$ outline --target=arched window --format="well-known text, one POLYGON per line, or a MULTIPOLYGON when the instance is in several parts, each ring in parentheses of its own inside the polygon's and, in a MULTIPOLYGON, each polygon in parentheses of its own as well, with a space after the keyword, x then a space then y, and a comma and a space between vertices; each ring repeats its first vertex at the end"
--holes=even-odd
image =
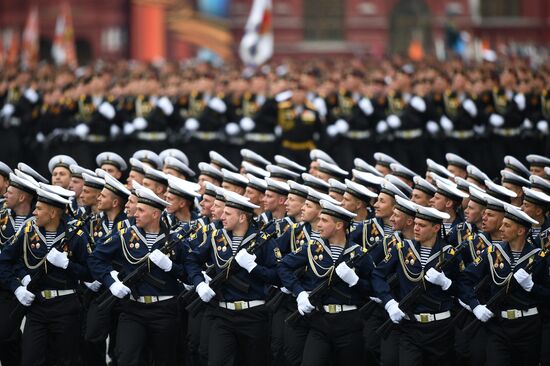
POLYGON ((313 41, 322 40, 342 40, 344 37, 344 14, 345 0, 304 0, 303 5, 304 9, 304 36, 305 40, 313 41))
POLYGON ((520 15, 520 0, 481 0, 481 17, 514 17, 520 15))

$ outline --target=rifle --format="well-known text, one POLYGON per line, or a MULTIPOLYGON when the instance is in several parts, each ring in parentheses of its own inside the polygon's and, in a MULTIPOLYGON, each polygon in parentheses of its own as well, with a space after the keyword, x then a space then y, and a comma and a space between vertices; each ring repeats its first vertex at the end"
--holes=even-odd
MULTIPOLYGON (((399 303, 399 308, 405 313, 409 313, 418 301, 425 293, 424 280, 422 279, 408 294, 404 296, 399 303)), ((437 271, 441 272, 449 265, 453 263, 457 259, 458 255, 468 244, 467 242, 463 242, 453 249, 454 251, 450 257, 440 260, 434 268, 437 271)), ((391 319, 387 319, 376 331, 376 333, 384 338, 388 336, 394 324, 391 319)), ((431 299, 424 295, 423 300, 430 301, 431 299)), ((441 304, 437 304, 438 308, 441 304)))
MULTIPOLYGON (((47 255, 41 259, 41 264, 37 267, 37 271, 32 275, 31 280, 27 286, 27 290, 36 296, 40 292, 41 282, 47 276, 49 280, 62 287, 66 286, 66 281, 58 279, 47 274, 47 255)), ((66 225, 65 233, 65 237, 50 249, 50 251, 54 249, 61 250, 67 244, 71 242, 80 230, 83 227, 88 223, 91 218, 91 215, 82 220, 78 220, 74 225, 66 225)), ((25 308, 22 304, 18 302, 14 309, 10 312, 10 317, 15 319, 22 318, 25 312, 25 308)))
MULTIPOLYGON (((149 253, 141 259, 141 263, 133 270, 125 276, 123 277, 122 282, 124 285, 132 289, 142 281, 144 281, 155 287, 160 289, 164 287, 165 282, 158 279, 149 274, 149 269, 150 265, 149 260, 149 253)), ((97 299, 99 309, 103 309, 111 306, 118 298, 111 293, 109 289, 106 289, 97 299)), ((167 241, 159 250, 164 254, 168 254, 173 248, 176 243, 180 242, 179 235, 174 239, 167 241)), ((190 226, 189 233, 194 229, 194 225, 190 226)))
MULTIPOLYGON (((322 299, 327 292, 331 290, 335 292, 337 296, 346 298, 348 297, 335 289, 334 285, 344 281, 337 275, 333 277, 331 273, 327 279, 323 281, 315 288, 309 293, 309 299, 312 305, 317 306, 321 303, 322 299)), ((360 254, 356 255, 352 258, 345 262, 348 267, 353 268, 358 264, 359 260, 365 256, 367 252, 366 250, 362 250, 360 254)), ((297 309, 290 315, 284 321, 291 324, 297 321, 301 315, 297 309)), ((334 265, 331 270, 334 271, 334 265)))
MULTIPOLYGON (((511 274, 510 277, 502 287, 485 303, 486 307, 494 313, 498 310, 499 305, 509 298, 514 298, 514 300, 519 302, 524 303, 512 295, 512 292, 520 286, 511 274)), ((535 259, 527 264, 524 269, 528 273, 532 273, 536 265, 546 259, 547 255, 550 254, 550 245, 548 245, 538 253, 535 259)), ((466 325, 463 329, 466 332, 471 332, 475 333, 482 322, 476 318, 466 325)))
MULTIPOLYGON (((239 291, 243 284, 247 290, 243 292, 248 292, 249 285, 243 283, 234 276, 240 269, 239 264, 234 264, 235 254, 229 259, 225 268, 210 280, 209 285, 214 292, 218 292, 225 283, 227 283, 239 289, 239 291)), ((253 254, 264 244, 270 240, 274 236, 278 234, 275 231, 269 234, 263 233, 261 230, 253 241, 252 239, 244 249, 251 254, 253 254), (259 243, 255 240, 259 237, 262 239, 259 243)), ((198 295, 185 309, 192 315, 196 315, 205 304, 198 295)))

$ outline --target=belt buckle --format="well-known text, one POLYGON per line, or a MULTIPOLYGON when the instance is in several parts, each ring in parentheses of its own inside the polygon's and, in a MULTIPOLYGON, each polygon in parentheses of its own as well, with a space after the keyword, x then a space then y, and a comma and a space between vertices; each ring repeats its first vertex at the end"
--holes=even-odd
POLYGON ((331 313, 332 314, 337 312, 337 305, 333 304, 329 304, 328 307, 328 313, 331 313))
POLYGON ((236 301, 235 303, 234 301, 234 306, 236 311, 238 311, 243 310, 245 301, 236 301))
POLYGON ((428 323, 430 321, 430 317, 428 316, 431 315, 426 313, 422 313, 418 315, 420 315, 420 322, 423 323, 428 323))
POLYGON ((515 320, 517 317, 516 312, 513 308, 512 310, 507 310, 507 318, 510 320, 515 320))
POLYGON ((144 296, 144 303, 147 304, 153 303, 153 296, 144 296))
POLYGON ((42 294, 44 298, 45 299, 50 299, 54 296, 51 295, 53 295, 51 290, 45 290, 41 292, 43 293, 42 294))

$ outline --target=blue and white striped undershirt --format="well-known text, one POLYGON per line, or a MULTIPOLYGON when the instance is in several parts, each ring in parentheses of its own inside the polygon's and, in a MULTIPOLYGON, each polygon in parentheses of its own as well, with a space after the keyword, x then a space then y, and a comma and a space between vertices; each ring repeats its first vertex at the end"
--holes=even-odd
POLYGON ((16 231, 20 230, 19 229, 27 218, 26 216, 20 215, 16 215, 14 219, 14 230, 16 231))
POLYGON ((420 261, 423 268, 424 268, 427 263, 431 253, 432 248, 431 247, 427 247, 421 246, 420 249, 420 261))
POLYGON ((335 245, 330 245, 331 256, 334 262, 335 262, 338 260, 344 249, 344 247, 335 245))
POLYGON ((243 239, 243 236, 233 236, 231 240, 231 245, 232 251, 235 255, 236 254, 238 249, 240 246, 243 239))
POLYGON ((158 233, 146 233, 146 244, 149 250, 150 252, 157 239, 158 235, 158 233))
POLYGON ((45 235, 46 243, 47 248, 50 249, 53 245, 54 240, 57 236, 57 232, 53 231, 46 231, 45 235))

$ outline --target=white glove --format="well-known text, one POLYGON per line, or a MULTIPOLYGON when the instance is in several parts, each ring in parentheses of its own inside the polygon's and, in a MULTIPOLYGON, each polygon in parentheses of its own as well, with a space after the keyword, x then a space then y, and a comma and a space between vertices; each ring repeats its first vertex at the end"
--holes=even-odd
POLYGON ((30 306, 34 299, 35 299, 35 295, 29 291, 27 289, 25 286, 19 286, 15 291, 14 293, 20 303, 24 306, 30 306))
POLYGON ((493 126, 498 128, 504 124, 504 118, 500 115, 494 113, 490 115, 489 120, 490 124, 493 126))
POLYGON ((0 116, 4 116, 9 118, 14 113, 15 109, 15 108, 12 103, 9 103, 5 104, 0 113, 0 116))
POLYGON ((203 282, 206 282, 208 284, 210 283, 212 279, 206 272, 207 271, 202 271, 201 274, 202 272, 205 281, 203 282))
POLYGON ((463 108, 469 113, 471 117, 476 117, 477 115, 477 108, 474 102, 470 99, 466 99, 462 104, 463 108))
POLYGON ((131 290, 121 282, 119 281, 115 281, 109 288, 109 289, 114 296, 121 299, 131 294, 131 290))
POLYGON ((183 285, 186 291, 190 291, 194 290, 194 286, 193 285, 189 285, 185 283, 183 283, 183 285))
POLYGON ((170 100, 165 96, 158 99, 156 104, 163 112, 166 116, 170 116, 173 113, 174 109, 173 105, 170 101, 170 100))
POLYGON ((388 124, 386 121, 382 120, 377 123, 376 128, 377 133, 382 134, 386 132, 389 128, 388 124))
POLYGON ((28 286, 28 285, 31 281, 31 279, 30 275, 26 275, 22 278, 21 283, 21 285, 25 287, 28 286))
POLYGON ((112 124, 110 127, 110 136, 113 138, 119 135, 121 130, 119 126, 115 124, 112 124))
POLYGON ((470 306, 466 304, 462 301, 459 298, 458 300, 460 305, 464 308, 471 312, 472 312, 472 310, 470 306))
POLYGON ((297 302, 298 310, 301 315, 308 314, 312 312, 315 308, 311 303, 309 300, 309 294, 305 291, 301 291, 303 292, 300 292, 296 300, 297 302))
POLYGON ((189 118, 185 121, 184 128, 187 130, 191 132, 197 131, 200 125, 198 120, 194 118, 189 118))
POLYGON ((452 282, 452 280, 447 277, 443 272, 440 272, 434 269, 435 268, 430 268, 427 272, 424 277, 427 281, 435 285, 439 286, 445 291, 451 286, 452 282))
POLYGON ((90 129, 89 128, 86 124, 82 123, 78 125, 77 125, 74 130, 75 134, 82 139, 84 139, 88 134, 90 129))
POLYGON ((45 136, 42 132, 38 132, 36 135, 36 141, 40 143, 44 142, 45 140, 45 136))
POLYGON ((99 281, 95 281, 93 282, 84 282, 85 286, 89 289, 94 292, 98 292, 101 286, 101 284, 99 281))
POLYGON ((24 91, 24 97, 32 103, 34 103, 33 104, 37 102, 39 97, 38 93, 37 93, 34 89, 30 88, 24 91))
POLYGON ((281 286, 280 291, 288 295, 288 294, 292 294, 290 293, 292 292, 285 287, 282 287, 281 286))
POLYGON ((410 103, 411 106, 418 111, 422 113, 426 111, 426 104, 422 97, 416 96, 415 96, 411 98, 410 103))
POLYGON ((473 310, 473 312, 477 319, 481 321, 482 322, 486 322, 495 315, 485 306, 487 305, 481 305, 481 304, 476 306, 473 310))
POLYGON ((374 112, 374 108, 369 98, 361 98, 361 99, 358 103, 358 105, 365 115, 369 116, 370 115, 374 112))
POLYGON ((520 111, 522 111, 525 109, 526 105, 526 99, 524 94, 523 93, 519 93, 515 95, 513 99, 514 101, 517 105, 520 111))
POLYGON ((166 254, 162 253, 159 249, 155 249, 149 256, 149 258, 155 265, 161 269, 166 272, 169 272, 172 268, 173 263, 172 262, 168 257, 166 254))
POLYGON ((473 128, 474 132, 479 135, 481 135, 485 133, 485 131, 486 127, 483 125, 474 125, 473 128))
POLYGON ((401 311, 399 307, 399 303, 393 299, 389 301, 385 304, 385 309, 388 313, 392 322, 396 324, 397 324, 405 317, 405 313, 401 311))
POLYGON ((101 103, 98 109, 98 112, 108 119, 111 120, 115 117, 116 113, 116 112, 113 106, 108 102, 104 102, 102 103, 101 103))
POLYGON ((229 122, 225 127, 225 132, 230 136, 234 136, 238 134, 240 130, 239 126, 238 124, 234 122, 229 122))
POLYGON ((202 282, 197 285, 196 290, 197 293, 203 302, 208 302, 212 300, 216 294, 215 293, 206 282, 202 282))
POLYGON ((527 273, 523 268, 521 268, 515 272, 513 276, 518 283, 525 291, 529 292, 533 289, 534 283, 532 278, 532 274, 527 273))
POLYGON ((281 126, 277 126, 274 128, 274 132, 277 137, 280 137, 281 136, 283 131, 282 130, 281 126))
POLYGON ((135 129, 140 131, 145 129, 148 125, 147 121, 142 117, 136 117, 133 121, 133 126, 135 129))
POLYGON ((336 128, 337 128, 339 133, 344 134, 348 132, 349 130, 349 123, 342 119, 338 119, 334 124, 336 128))
POLYGON ((120 279, 118 278, 119 272, 115 270, 112 270, 110 273, 111 276, 115 281, 120 282, 120 279))
POLYGON ((431 120, 427 122, 426 127, 426 128, 429 133, 433 135, 437 133, 439 130, 439 125, 434 121, 431 120))
POLYGON ((547 121, 543 120, 540 121, 536 123, 538 124, 536 126, 539 131, 544 134, 548 134, 549 126, 547 121))
POLYGON ((454 129, 454 125, 452 121, 447 117, 444 115, 442 115, 440 121, 441 127, 442 127, 444 131, 449 132, 453 130, 454 129))
POLYGON ((256 255, 248 253, 246 249, 242 249, 236 254, 235 259, 239 265, 250 273, 257 265, 255 262, 256 258, 256 255))
POLYGON ((134 126, 130 123, 129 122, 125 122, 123 126, 123 132, 125 135, 129 135, 133 133, 135 130, 134 126))
POLYGON ((338 135, 339 133, 337 126, 336 127, 333 123, 332 125, 329 125, 326 130, 328 135, 331 137, 334 137, 338 135))
POLYGON ((395 115, 389 115, 386 120, 388 124, 392 129, 396 129, 400 127, 401 125, 401 121, 399 117, 395 115))
POLYGON ((48 253, 46 258, 48 262, 49 262, 53 265, 59 268, 65 269, 68 267, 69 261, 68 256, 66 252, 61 252, 55 248, 52 248, 48 253))
POLYGON ((376 297, 369 297, 370 300, 374 301, 374 302, 379 304, 382 303, 381 299, 376 297))
POLYGON ((240 121, 240 123, 239 124, 242 130, 248 132, 254 129, 255 127, 255 123, 251 118, 247 117, 243 117, 240 121))
POLYGON ((524 129, 528 130, 532 129, 533 125, 533 123, 527 118, 525 118, 521 126, 524 129))
POLYGON ((225 103, 222 99, 216 97, 211 99, 210 100, 208 103, 208 107, 217 112, 221 114, 225 113, 227 109, 227 107, 225 103))
POLYGON ((355 285, 358 282, 359 278, 355 272, 344 262, 342 262, 337 266, 335 270, 337 275, 345 282, 351 287, 355 285))

